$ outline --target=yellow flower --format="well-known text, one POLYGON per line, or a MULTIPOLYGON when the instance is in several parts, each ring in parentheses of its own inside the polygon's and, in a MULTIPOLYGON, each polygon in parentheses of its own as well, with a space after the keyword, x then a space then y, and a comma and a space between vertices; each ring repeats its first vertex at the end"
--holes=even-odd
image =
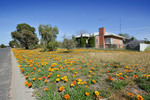
POLYGON ((69 79, 64 79, 65 82, 69 81, 67 80, 69 79))
POLYGON ((64 76, 64 79, 67 79, 67 76, 64 76))
POLYGON ((97 91, 95 91, 95 95, 98 96, 99 94, 99 92, 97 91))
POLYGON ((78 72, 73 73, 76 75, 77 73, 78 72))
POLYGON ((79 79, 78 78, 78 82, 81 82, 83 80, 79 79))
POLYGON ((55 80, 58 82, 61 80, 58 78, 55 80))
POLYGON ((24 85, 28 85, 28 81, 27 80, 24 84, 24 85))
POLYGON ((121 73, 119 73, 119 75, 124 75, 121 73))
POLYGON ((60 77, 60 75, 57 75, 57 77, 60 77))
POLYGON ((39 73, 41 70, 38 70, 39 73))
POLYGON ((74 87, 74 84, 69 85, 72 87, 74 87))
POLYGON ((119 76, 119 74, 116 74, 116 76, 119 76))
POLYGON ((32 78, 33 82, 35 79, 36 78, 32 78))

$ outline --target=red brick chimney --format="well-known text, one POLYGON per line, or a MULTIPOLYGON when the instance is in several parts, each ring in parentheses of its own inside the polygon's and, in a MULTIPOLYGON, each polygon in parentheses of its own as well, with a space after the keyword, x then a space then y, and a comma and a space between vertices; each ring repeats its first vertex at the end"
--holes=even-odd
POLYGON ((105 40, 104 36, 105 32, 105 28, 103 27, 101 28, 99 28, 99 46, 103 48, 105 48, 105 40))

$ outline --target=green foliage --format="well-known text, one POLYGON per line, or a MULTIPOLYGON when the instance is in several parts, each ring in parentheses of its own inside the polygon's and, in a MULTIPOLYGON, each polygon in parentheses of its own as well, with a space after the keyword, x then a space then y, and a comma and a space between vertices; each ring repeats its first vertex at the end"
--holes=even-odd
POLYGON ((55 51, 57 48, 59 44, 57 41, 50 41, 47 45, 47 47, 45 47, 49 50, 47 51, 55 51))
POLYGON ((129 84, 124 81, 115 80, 117 81, 113 81, 111 85, 113 87, 111 88, 118 89, 124 89, 126 85, 127 86, 129 84))
POLYGON ((77 44, 77 42, 72 39, 68 39, 66 37, 62 43, 62 47, 67 49, 68 50, 72 49, 70 48, 75 48, 77 44))
POLYGON ((144 90, 147 90, 145 91, 150 92, 150 78, 142 77, 140 77, 135 80, 135 81, 139 86, 140 87, 144 90))
POLYGON ((51 25, 39 25, 38 29, 39 31, 39 35, 41 35, 41 43, 43 46, 44 51, 48 50, 47 49, 51 51, 56 50, 56 47, 58 47, 58 43, 54 40, 58 37, 56 36, 59 32, 58 28, 56 26, 52 27, 51 25))
POLYGON ((29 49, 31 45, 36 45, 38 42, 39 41, 36 34, 35 33, 35 28, 30 26, 31 25, 29 25, 25 23, 20 23, 22 24, 18 24, 16 28, 17 30, 13 32, 11 32, 11 34, 12 38, 17 40, 21 45, 23 47, 25 47, 25 49, 29 49))
POLYGON ((94 34, 92 37, 91 35, 88 41, 90 47, 95 47, 95 39, 94 34))
POLYGON ((83 37, 81 33, 80 42, 80 47, 86 47, 86 39, 84 38, 83 37))
POLYGON ((20 47, 18 42, 15 40, 13 40, 9 42, 9 46, 12 48, 18 47, 16 48, 20 47))
POLYGON ((3 43, 2 45, 1 43, 0 48, 5 48, 6 47, 3 43))

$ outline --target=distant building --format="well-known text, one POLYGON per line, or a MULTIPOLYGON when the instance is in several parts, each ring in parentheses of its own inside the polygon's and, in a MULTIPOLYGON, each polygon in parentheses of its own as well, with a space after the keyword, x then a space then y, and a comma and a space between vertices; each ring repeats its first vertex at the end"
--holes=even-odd
MULTIPOLYGON (((99 27, 99 32, 96 32, 89 34, 86 33, 82 34, 83 38, 87 39, 86 40, 86 44, 88 45, 88 40, 90 36, 94 35, 95 37, 95 48, 107 48, 111 45, 116 45, 118 49, 119 48, 123 48, 123 41, 124 37, 118 35, 108 32, 106 32, 104 27, 100 28, 99 27)), ((76 37, 78 43, 80 43, 80 39, 81 35, 74 36, 76 37)))

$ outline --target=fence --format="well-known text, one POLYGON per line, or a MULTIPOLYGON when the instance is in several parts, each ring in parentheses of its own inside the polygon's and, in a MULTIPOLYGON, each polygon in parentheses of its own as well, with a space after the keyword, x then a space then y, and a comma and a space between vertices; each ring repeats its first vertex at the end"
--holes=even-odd
POLYGON ((140 51, 144 51, 149 45, 150 47, 150 44, 140 43, 140 51))

